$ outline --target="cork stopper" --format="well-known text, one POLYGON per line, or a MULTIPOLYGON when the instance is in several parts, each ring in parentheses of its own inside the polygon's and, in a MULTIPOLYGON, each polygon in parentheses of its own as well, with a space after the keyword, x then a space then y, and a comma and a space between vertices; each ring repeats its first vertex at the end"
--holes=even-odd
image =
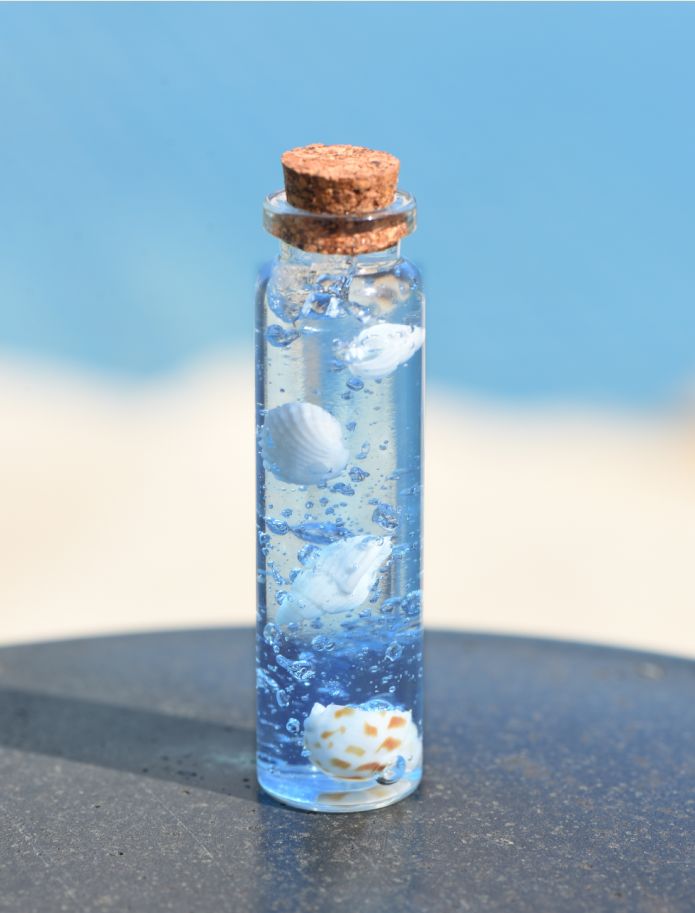
POLYGON ((338 214, 351 214, 368 212, 385 208, 392 203, 395 195, 400 164, 398 159, 389 153, 356 146, 315 144, 288 150, 281 158, 284 174, 287 200, 294 207, 308 211, 338 214))
POLYGON ((266 206, 266 226, 272 234, 289 244, 312 252, 352 255, 385 249, 394 245, 414 228, 414 204, 407 206, 399 205, 397 190, 399 160, 389 153, 356 146, 315 144, 286 151, 281 158, 285 181, 285 208, 277 207, 269 214, 266 206))

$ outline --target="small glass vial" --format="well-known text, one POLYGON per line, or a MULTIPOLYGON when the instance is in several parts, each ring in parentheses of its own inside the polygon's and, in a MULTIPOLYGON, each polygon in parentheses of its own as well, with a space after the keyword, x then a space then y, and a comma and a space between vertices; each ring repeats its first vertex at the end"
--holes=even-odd
POLYGON ((422 658, 421 579, 423 327, 424 298, 418 270, 400 255, 400 240, 415 229, 415 199, 396 189, 399 161, 389 154, 353 146, 307 146, 283 154, 286 191, 270 194, 264 205, 264 226, 280 240, 280 254, 259 279, 256 305, 257 561, 257 768, 260 787, 281 802, 307 810, 337 812, 375 809, 396 802, 417 788, 422 772, 422 658))

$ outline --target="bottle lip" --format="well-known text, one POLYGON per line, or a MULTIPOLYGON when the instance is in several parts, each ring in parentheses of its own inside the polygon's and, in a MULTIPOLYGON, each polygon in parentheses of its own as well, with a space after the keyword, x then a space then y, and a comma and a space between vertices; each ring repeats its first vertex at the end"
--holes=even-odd
POLYGON ((404 217, 415 216, 416 208, 416 202, 413 195, 405 191, 397 190, 392 203, 387 207, 377 210, 365 212, 341 214, 309 211, 297 208, 287 202, 285 190, 279 190, 265 196, 263 207, 265 215, 273 217, 290 216, 299 217, 317 222, 326 222, 377 223, 384 220, 392 220, 394 216, 404 217))
POLYGON ((307 211, 294 207, 287 202, 285 191, 281 190, 266 196, 263 207, 263 225, 270 234, 291 245, 309 252, 329 254, 355 255, 388 249, 416 229, 416 202, 412 195, 404 191, 397 191, 393 201, 387 208, 367 212, 342 214, 307 211))

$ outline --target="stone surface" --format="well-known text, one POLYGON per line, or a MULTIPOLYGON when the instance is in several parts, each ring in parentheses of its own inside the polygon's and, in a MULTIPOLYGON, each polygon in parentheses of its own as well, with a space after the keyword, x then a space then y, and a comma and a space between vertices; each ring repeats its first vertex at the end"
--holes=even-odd
POLYGON ((221 630, 142 635, 4 648, 0 658, 0 910, 21 913, 65 911, 293 911, 437 911, 501 911, 690 913, 693 909, 694 842, 695 663, 633 652, 512 638, 436 633, 427 637, 426 775, 420 791, 406 801, 379 812, 337 816, 315 815, 284 808, 258 793, 253 770, 253 640, 249 631, 221 630))

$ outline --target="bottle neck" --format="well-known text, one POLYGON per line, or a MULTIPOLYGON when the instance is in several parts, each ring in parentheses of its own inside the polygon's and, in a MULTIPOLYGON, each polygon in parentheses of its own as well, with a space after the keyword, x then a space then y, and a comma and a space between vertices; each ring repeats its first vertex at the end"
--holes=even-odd
POLYGON ((317 252, 326 257, 358 258, 365 254, 376 254, 377 258, 384 258, 384 254, 396 247, 402 238, 412 233, 416 224, 416 205, 413 196, 403 191, 398 191, 392 204, 384 209, 367 212, 339 214, 307 211, 296 209, 288 204, 283 190, 268 196, 264 202, 264 225, 269 232, 287 245, 308 252, 317 252))
POLYGON ((342 254, 325 254, 304 250, 281 241, 279 247, 279 260, 309 267, 313 270, 333 274, 346 271, 359 272, 381 271, 400 259, 400 242, 384 250, 358 254, 350 256, 342 254))

